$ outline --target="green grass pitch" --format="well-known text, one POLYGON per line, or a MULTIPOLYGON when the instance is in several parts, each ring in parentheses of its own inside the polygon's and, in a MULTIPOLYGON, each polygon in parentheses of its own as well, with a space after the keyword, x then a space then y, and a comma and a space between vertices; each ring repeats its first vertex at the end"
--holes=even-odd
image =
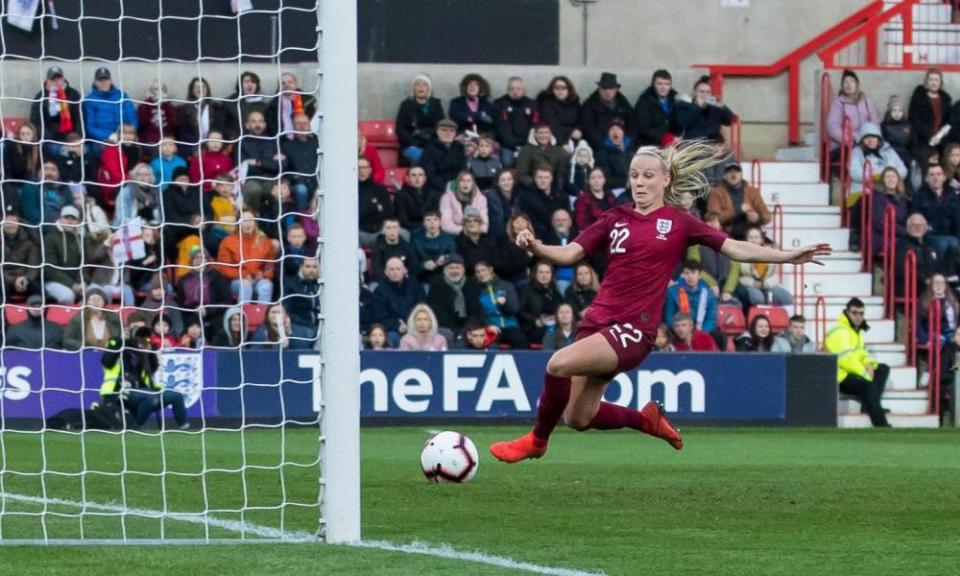
MULTIPOLYGON (((490 427, 465 429, 481 450, 480 470, 474 483, 459 486, 426 484, 418 469, 418 452, 428 431, 414 427, 371 429, 362 431, 363 538, 405 543, 449 544, 458 551, 477 551, 543 566, 617 575, 794 575, 956 574, 960 548, 960 433, 955 431, 725 430, 687 430, 685 450, 677 454, 664 443, 632 432, 585 433, 557 432, 546 459, 509 466, 493 461, 485 451, 490 442, 520 434, 519 428, 490 427)), ((316 436, 307 430, 250 430, 242 436, 234 432, 207 432, 202 447, 200 435, 128 436, 125 449, 128 472, 126 483, 127 506, 162 511, 165 491, 169 513, 238 508, 244 504, 243 487, 247 486, 248 521, 292 531, 313 531, 316 510, 295 506, 282 511, 271 509, 282 501, 310 504, 316 497, 316 436), (190 476, 204 467, 218 471, 203 479, 190 476), (245 475, 232 471, 245 463, 251 467, 245 475), (278 470, 282 454, 289 465, 278 470), (156 475, 166 467, 166 482, 156 475)), ((22 576, 49 574, 220 574, 475 575, 519 574, 523 571, 446 559, 336 546, 262 545, 175 547, 0 547, 0 573, 22 576)), ((78 437, 48 432, 44 438, 47 470, 78 473, 85 452, 88 468, 107 474, 89 474, 84 487, 77 476, 47 474, 43 479, 48 497, 76 501, 85 487, 88 499, 107 505, 123 502, 119 478, 125 447, 116 435, 87 434, 82 447, 78 437)), ((4 432, 3 468, 23 472, 41 471, 40 436, 4 432)), ((175 521, 130 517, 125 525, 132 538, 204 537, 204 526, 175 521)), ((77 509, 54 504, 45 522, 50 537, 79 538, 80 521, 56 513, 76 514, 77 509)), ((39 519, 7 514, 0 525, 4 538, 40 538, 43 528, 39 519)), ((84 538, 119 537, 121 526, 117 518, 89 514, 82 524, 84 538)), ((40 495, 41 477, 4 474, 2 490, 7 494, 40 495)), ((39 505, 7 500, 6 512, 40 511, 39 505)), ((239 513, 214 513, 219 520, 240 520, 239 513)), ((236 536, 225 530, 210 528, 211 538, 236 536)))

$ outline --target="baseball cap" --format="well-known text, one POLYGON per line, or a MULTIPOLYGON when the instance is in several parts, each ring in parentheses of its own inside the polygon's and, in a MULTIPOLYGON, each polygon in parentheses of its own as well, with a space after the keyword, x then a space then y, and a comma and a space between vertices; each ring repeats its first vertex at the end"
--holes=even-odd
POLYGON ((63 77, 64 75, 63 69, 59 66, 54 65, 48 68, 47 72, 46 77, 49 80, 53 78, 58 76, 63 77))
POLYGON ((110 70, 106 67, 98 67, 95 72, 95 80, 107 79, 111 79, 112 77, 110 70))
POLYGON ((727 171, 735 170, 741 172, 743 171, 742 166, 738 163, 734 163, 727 165, 724 169, 724 173, 729 172, 727 171))
POLYGON ((42 296, 38 294, 30 295, 25 303, 29 306, 41 306, 43 302, 42 296))
POLYGON ((75 206, 71 205, 67 205, 62 208, 60 213, 60 217, 63 218, 71 216, 79 220, 80 218, 80 214, 78 210, 75 206))
POLYGON ((458 128, 457 124, 452 120, 448 118, 444 118, 437 123, 437 128, 447 128, 455 130, 458 128))
POLYGON ((454 263, 462 265, 464 264, 464 260, 462 256, 458 254, 449 254, 444 264, 444 267, 450 264, 454 264, 454 263))

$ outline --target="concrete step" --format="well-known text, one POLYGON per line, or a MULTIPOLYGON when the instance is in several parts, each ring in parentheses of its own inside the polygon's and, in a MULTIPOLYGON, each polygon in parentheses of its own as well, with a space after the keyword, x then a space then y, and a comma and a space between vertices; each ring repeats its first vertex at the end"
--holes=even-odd
POLYGON ((810 228, 790 228, 785 225, 782 234, 782 247, 785 249, 790 249, 814 243, 828 243, 836 250, 847 250, 849 246, 849 229, 845 228, 828 228, 824 227, 810 228))
MULTIPOLYGON (((914 390, 905 391, 885 391, 881 401, 882 406, 894 414, 902 414, 923 415, 927 413, 929 405, 929 400, 927 390, 914 390)), ((838 409, 840 413, 855 414, 861 412, 862 405, 858 400, 841 397, 838 403, 838 409)))
MULTIPOLYGON (((864 342, 869 345, 872 344, 887 344, 895 342, 895 322, 892 320, 876 320, 869 321, 870 329, 864 335, 864 342)), ((828 319, 827 325, 825 333, 828 333, 836 324, 835 319, 828 319)), ((808 333, 811 328, 808 325, 808 333)))
POLYGON ((839 206, 791 206, 783 205, 783 225, 786 227, 801 228, 806 227, 830 227, 839 228, 841 224, 841 216, 839 206))
MULTIPOLYGON (((820 179, 820 165, 814 161, 761 161, 761 184, 774 183, 817 183, 820 179)), ((749 171, 745 171, 746 177, 749 171)))
MULTIPOLYGON (((887 383, 887 391, 917 391, 918 374, 916 366, 891 366, 890 376, 887 383)), ((891 411, 900 412, 900 410, 896 410, 891 407, 891 411)))
POLYGON ((907 362, 907 352, 904 344, 897 342, 889 343, 873 343, 867 346, 867 348, 873 358, 879 362, 884 363, 890 366, 904 366, 907 362))
MULTIPOLYGON (((826 317, 829 322, 833 322, 844 311, 848 297, 835 297, 826 302, 826 317)), ((865 311, 866 319, 870 322, 882 319, 883 315, 883 306, 879 303, 874 304, 865 303, 865 311)), ((815 298, 811 298, 807 297, 805 303, 803 315, 809 320, 815 317, 815 298)))
MULTIPOLYGON (((872 276, 868 273, 818 273, 811 269, 819 267, 807 265, 804 278, 805 284, 804 293, 809 296, 815 297, 821 294, 858 296, 872 293, 872 276)), ((782 286, 789 290, 794 288, 794 275, 792 269, 783 274, 782 286)))
MULTIPOLYGON (((938 415, 927 415, 899 414, 889 413, 886 418, 893 428, 939 428, 940 424, 938 415)), ((840 413, 838 417, 838 428, 872 428, 869 418, 866 414, 852 413, 840 413)))
POLYGON ((775 160, 780 161, 807 162, 816 160, 817 150, 816 146, 808 144, 804 146, 795 146, 778 149, 775 154, 775 160))
POLYGON ((790 205, 815 206, 821 206, 825 207, 830 205, 830 194, 829 187, 826 183, 812 182, 775 182, 767 181, 764 174, 761 185, 761 195, 769 207, 779 204, 790 205))

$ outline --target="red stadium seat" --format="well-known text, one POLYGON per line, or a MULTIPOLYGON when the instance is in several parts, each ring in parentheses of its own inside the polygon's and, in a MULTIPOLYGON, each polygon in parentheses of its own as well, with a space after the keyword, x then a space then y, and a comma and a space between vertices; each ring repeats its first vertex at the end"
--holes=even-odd
POLYGON ((7 304, 4 308, 7 327, 15 325, 26 320, 28 316, 27 307, 15 305, 7 304))
POLYGON ((18 137, 19 128, 26 122, 26 118, 18 117, 3 117, 3 127, 4 133, 7 137, 14 138, 18 137))
POLYGON ((68 325, 71 319, 80 312, 81 308, 77 306, 49 305, 47 312, 47 319, 52 322, 62 326, 68 325))
POLYGON ((748 326, 756 316, 761 315, 767 316, 773 333, 782 333, 789 327, 789 314, 786 308, 774 306, 753 306, 748 313, 747 322, 748 326))
POLYGON ((384 168, 389 169, 395 168, 399 166, 399 153, 397 148, 377 148, 377 151, 384 168))
POLYGON ((119 309, 119 313, 122 324, 126 326, 129 316, 138 310, 136 307, 130 306, 124 306, 119 309))
POLYGON ((247 303, 243 305, 243 311, 246 317, 249 331, 253 332, 263 324, 266 314, 268 306, 266 304, 254 303, 247 303))
POLYGON ((737 306, 719 306, 717 309, 717 327, 725 334, 732 336, 737 336, 743 333, 746 328, 746 323, 741 308, 737 306))
POLYGON ((409 169, 404 167, 396 167, 392 168, 387 168, 385 171, 384 185, 395 191, 399 191, 405 183, 406 176, 409 169))
POLYGON ((359 125, 360 133, 364 135, 369 143, 378 148, 391 148, 396 149, 398 145, 395 129, 395 123, 391 120, 360 120, 359 125))

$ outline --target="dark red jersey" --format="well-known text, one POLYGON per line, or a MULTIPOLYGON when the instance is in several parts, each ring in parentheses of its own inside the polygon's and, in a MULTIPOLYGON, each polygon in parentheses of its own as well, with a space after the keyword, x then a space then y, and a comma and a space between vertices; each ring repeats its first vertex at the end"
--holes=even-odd
POLYGON ((598 294, 585 313, 585 319, 596 325, 605 326, 621 323, 630 323, 644 333, 654 336, 661 319, 667 287, 673 273, 690 245, 703 244, 719 252, 727 235, 679 209, 669 206, 662 207, 645 216, 637 212, 632 205, 625 205, 607 211, 575 239, 588 254, 603 250, 607 253, 607 268, 598 294))

